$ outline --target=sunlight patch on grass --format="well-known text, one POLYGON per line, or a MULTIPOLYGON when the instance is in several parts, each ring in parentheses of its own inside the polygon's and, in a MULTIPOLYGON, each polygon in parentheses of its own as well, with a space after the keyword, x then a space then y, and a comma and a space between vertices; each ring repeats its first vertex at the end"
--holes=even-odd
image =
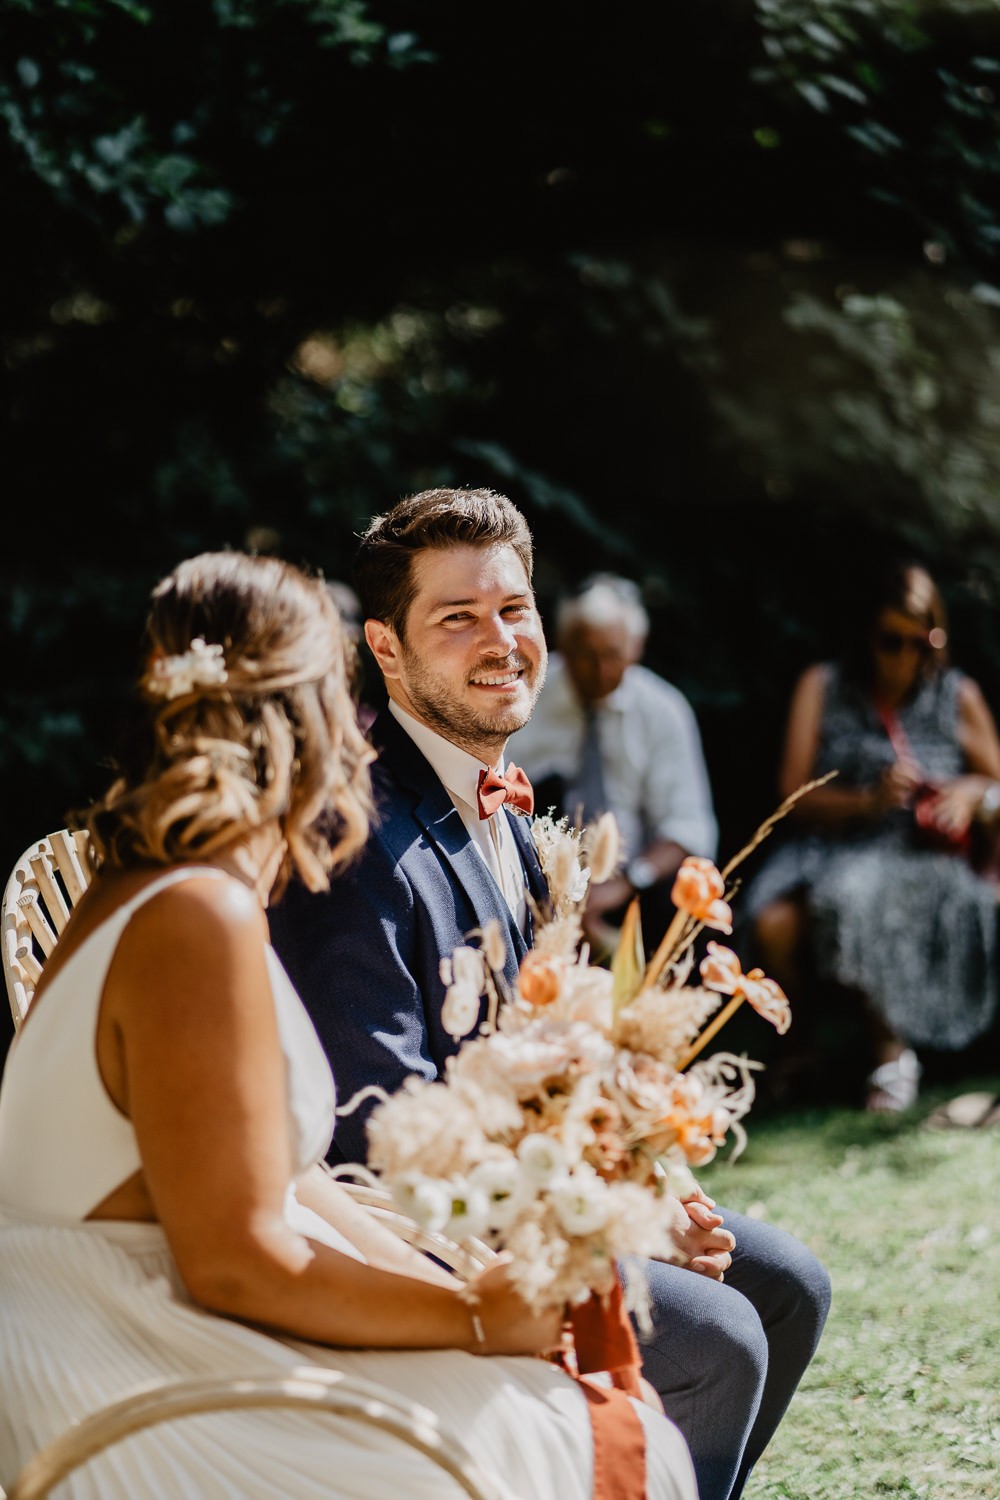
MULTIPOLYGON (((1000 1129, 930 1131, 922 1123, 942 1095, 929 1095, 904 1116, 887 1120, 848 1110, 808 1111, 749 1122, 749 1147, 736 1163, 717 1163, 699 1175, 704 1187, 720 1204, 787 1228, 810 1246, 828 1268, 834 1290, 832 1311, 818 1351, 778 1432, 747 1485, 744 1500, 995 1500, 1000 1496, 1000 1401, 995 1350, 1000 1344, 1000 1209, 997 1190, 1000 1129)), ((1000 1078, 980 1084, 1000 1093, 1000 1078)))

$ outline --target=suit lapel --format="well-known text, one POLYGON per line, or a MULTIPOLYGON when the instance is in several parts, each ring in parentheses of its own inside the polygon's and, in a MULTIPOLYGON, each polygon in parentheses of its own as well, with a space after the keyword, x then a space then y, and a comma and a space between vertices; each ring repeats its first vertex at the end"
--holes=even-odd
POLYGON ((414 795, 414 818, 424 830, 430 847, 446 867, 450 877, 461 886, 473 906, 478 927, 483 927, 491 919, 497 920, 508 937, 508 961, 506 978, 512 983, 527 946, 503 895, 471 839, 458 811, 434 770, 403 728, 387 710, 376 720, 371 737, 380 748, 380 759, 396 780, 414 795))
POLYGON ((492 917, 514 928, 509 908, 491 873, 470 837, 459 813, 448 794, 444 792, 447 810, 442 809, 438 798, 430 795, 422 798, 415 808, 415 817, 427 834, 429 842, 443 855, 450 871, 466 892, 476 912, 477 924, 481 927, 492 917))

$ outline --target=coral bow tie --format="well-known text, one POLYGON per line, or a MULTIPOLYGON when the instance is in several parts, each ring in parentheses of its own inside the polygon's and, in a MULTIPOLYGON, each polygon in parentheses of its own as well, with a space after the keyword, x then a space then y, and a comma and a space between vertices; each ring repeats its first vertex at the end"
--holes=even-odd
POLYGON ((504 804, 511 804, 516 811, 531 815, 534 807, 534 794, 527 776, 512 762, 502 776, 494 770, 481 770, 479 774, 478 793, 479 819, 488 819, 504 804))

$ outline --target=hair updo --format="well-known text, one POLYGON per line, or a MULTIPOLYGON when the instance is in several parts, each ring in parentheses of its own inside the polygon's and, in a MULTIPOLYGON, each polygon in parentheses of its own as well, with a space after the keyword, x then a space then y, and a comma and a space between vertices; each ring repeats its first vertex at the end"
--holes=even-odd
POLYGON ((312 891, 327 888, 330 870, 348 861, 366 840, 371 805, 368 766, 374 754, 360 732, 349 688, 350 647, 338 612, 324 581, 276 558, 221 551, 185 560, 154 589, 144 637, 138 723, 121 758, 118 776, 102 799, 74 820, 89 831, 94 862, 121 868, 143 863, 189 862, 210 855, 271 820, 278 819, 288 846, 275 895, 295 870, 312 891))

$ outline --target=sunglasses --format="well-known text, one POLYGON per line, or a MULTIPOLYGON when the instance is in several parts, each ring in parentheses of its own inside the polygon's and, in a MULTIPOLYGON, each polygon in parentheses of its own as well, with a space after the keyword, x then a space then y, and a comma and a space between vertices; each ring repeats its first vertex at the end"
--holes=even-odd
POLYGON ((909 650, 925 656, 929 654, 933 648, 931 640, 926 636, 879 629, 874 636, 874 646, 877 651, 889 655, 899 655, 904 651, 909 650))

